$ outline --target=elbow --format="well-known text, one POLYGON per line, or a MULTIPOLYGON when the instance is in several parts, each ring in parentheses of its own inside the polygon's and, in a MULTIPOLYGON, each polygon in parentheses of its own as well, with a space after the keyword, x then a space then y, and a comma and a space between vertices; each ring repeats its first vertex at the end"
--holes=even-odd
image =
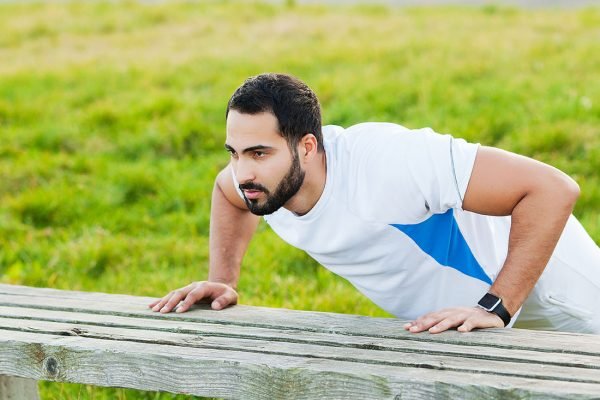
POLYGON ((572 210, 576 203, 576 202, 580 195, 580 188, 576 181, 564 173, 560 172, 559 177, 559 181, 556 186, 557 190, 559 191, 557 199, 560 199, 564 201, 566 207, 572 210))
POLYGON ((580 187, 577 183, 577 182, 572 179, 571 178, 572 185, 572 189, 573 203, 575 203, 579 197, 581 192, 580 187))
POLYGON ((566 176, 566 190, 567 195, 571 200, 573 204, 574 205, 579 197, 581 192, 580 188, 576 181, 571 178, 572 177, 566 176))

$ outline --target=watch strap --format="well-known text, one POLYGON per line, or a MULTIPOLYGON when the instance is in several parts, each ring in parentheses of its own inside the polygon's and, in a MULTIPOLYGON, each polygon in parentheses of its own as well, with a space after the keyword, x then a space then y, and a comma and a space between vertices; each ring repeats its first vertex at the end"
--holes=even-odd
POLYGON ((500 317, 504 323, 505 328, 511 321, 511 316, 504 306, 502 302, 499 302, 493 310, 490 310, 490 312, 494 313, 500 317))
POLYGON ((488 292, 483 298, 479 301, 478 306, 489 312, 493 313, 497 315, 501 318, 504 323, 505 328, 510 322, 512 317, 503 304, 502 299, 488 292), (492 306, 490 303, 490 301, 494 303, 492 306))

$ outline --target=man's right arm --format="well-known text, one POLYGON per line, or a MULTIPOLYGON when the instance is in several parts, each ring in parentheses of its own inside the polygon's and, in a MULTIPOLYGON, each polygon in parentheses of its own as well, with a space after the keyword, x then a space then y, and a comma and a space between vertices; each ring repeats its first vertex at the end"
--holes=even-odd
POLYGON ((229 166, 221 171, 216 178, 212 196, 211 210, 209 248, 209 272, 208 281, 194 282, 182 288, 172 291, 161 299, 149 304, 153 311, 169 312, 181 302, 176 312, 186 312, 194 303, 208 298, 211 302, 211 307, 218 310, 237 303, 238 296, 236 290, 242 259, 259 222, 260 218, 249 211, 243 200, 237 193, 229 166))

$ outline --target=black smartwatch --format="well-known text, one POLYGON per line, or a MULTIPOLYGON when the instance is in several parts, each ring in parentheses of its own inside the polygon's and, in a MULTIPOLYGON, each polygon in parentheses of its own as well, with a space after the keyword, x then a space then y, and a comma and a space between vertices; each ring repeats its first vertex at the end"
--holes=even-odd
POLYGON ((512 317, 511 316, 502 303, 502 299, 488 292, 479 300, 478 305, 481 308, 489 312, 493 313, 497 315, 501 318, 504 323, 505 328, 510 322, 512 317))

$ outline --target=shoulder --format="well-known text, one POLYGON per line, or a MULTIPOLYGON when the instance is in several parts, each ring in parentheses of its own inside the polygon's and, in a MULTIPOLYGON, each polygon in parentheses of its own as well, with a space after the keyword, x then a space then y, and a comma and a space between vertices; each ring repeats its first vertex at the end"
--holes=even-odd
POLYGON ((407 138, 411 131, 411 130, 401 125, 392 123, 374 122, 366 122, 350 126, 343 131, 343 139, 349 146, 353 147, 357 145, 362 145, 366 142, 372 142, 376 143, 384 141, 392 137, 402 137, 407 138))
POLYGON ((412 130, 401 125, 392 123, 374 122, 365 122, 345 128, 339 126, 329 125, 323 127, 323 133, 325 146, 328 151, 337 158, 340 163, 349 162, 355 164, 360 159, 369 158, 369 155, 377 156, 381 151, 396 151, 400 148, 408 147, 410 142, 414 141, 419 130, 412 130))
POLYGON ((237 182, 235 182, 235 178, 230 164, 229 164, 220 171, 215 180, 215 189, 218 189, 229 203, 242 210, 248 210, 243 198, 241 191, 239 190, 237 182))
POLYGON ((451 207, 459 207, 462 200, 458 193, 464 193, 477 146, 467 145, 462 139, 454 139, 449 135, 440 134, 429 128, 409 129, 400 125, 385 123, 364 123, 347 128, 343 135, 344 145, 337 152, 341 168, 337 174, 345 189, 345 196, 352 210, 367 220, 391 223, 417 223, 433 212, 442 213, 451 207))

